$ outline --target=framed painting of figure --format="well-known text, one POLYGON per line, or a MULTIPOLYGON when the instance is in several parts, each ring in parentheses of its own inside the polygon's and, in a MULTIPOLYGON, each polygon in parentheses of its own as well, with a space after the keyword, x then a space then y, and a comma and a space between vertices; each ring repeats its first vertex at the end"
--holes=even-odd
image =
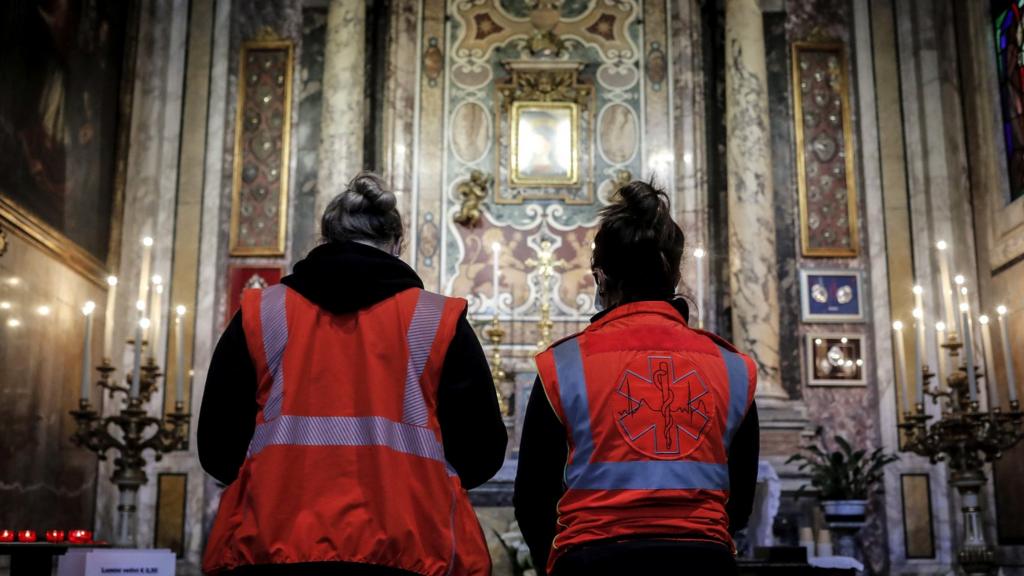
POLYGON ((574 186, 579 182, 577 154, 578 117, 579 113, 577 104, 572 102, 514 102, 512 108, 511 128, 512 132, 511 167, 511 180, 513 184, 524 186, 574 186))
POLYGON ((135 40, 136 3, 95 0, 13 0, 6 3, 0 29, 6 45, 0 64, 0 74, 5 80, 0 91, 0 219, 24 237, 91 278, 101 282, 118 241, 121 194, 123 186, 135 40))
POLYGON ((863 322, 864 318, 862 303, 861 276, 860 271, 850 270, 801 270, 800 277, 802 308, 802 321, 807 322, 841 323, 854 322, 863 322))
POLYGON ((862 337, 858 335, 836 334, 812 334, 807 336, 808 384, 812 386, 865 386, 865 363, 862 337))

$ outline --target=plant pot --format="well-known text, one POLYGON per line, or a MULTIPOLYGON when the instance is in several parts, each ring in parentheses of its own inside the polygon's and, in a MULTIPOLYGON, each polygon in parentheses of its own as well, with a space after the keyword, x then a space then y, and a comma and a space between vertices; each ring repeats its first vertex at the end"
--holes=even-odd
POLYGON ((867 500, 829 500, 820 502, 825 515, 825 521, 831 523, 856 524, 863 524, 866 520, 866 512, 867 500))

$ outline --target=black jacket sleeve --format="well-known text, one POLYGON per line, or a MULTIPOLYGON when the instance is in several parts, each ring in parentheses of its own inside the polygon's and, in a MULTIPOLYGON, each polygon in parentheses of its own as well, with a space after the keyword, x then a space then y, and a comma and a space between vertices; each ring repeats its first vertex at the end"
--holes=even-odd
POLYGON ((438 394, 438 416, 446 459, 456 471, 464 488, 468 490, 482 484, 494 476, 503 464, 507 442, 507 433, 502 419, 488 362, 477 336, 464 314, 460 319, 444 360, 438 394))
POLYGON ((730 493, 726 508, 729 519, 729 531, 732 535, 746 527, 753 508, 757 478, 760 445, 759 422, 756 403, 752 403, 748 412, 734 436, 729 449, 729 469, 730 493))
POLYGON ((538 376, 535 382, 528 403, 524 420, 513 500, 516 518, 525 542, 529 548, 538 574, 543 574, 555 534, 558 502, 564 492, 563 475, 568 456, 565 430, 550 404, 538 376))
POLYGON ((229 484, 235 480, 243 463, 254 431, 258 407, 257 400, 257 380, 255 367, 250 357, 239 311, 235 315, 216 346, 207 376, 197 429, 197 446, 200 462, 205 471, 223 484, 229 484))

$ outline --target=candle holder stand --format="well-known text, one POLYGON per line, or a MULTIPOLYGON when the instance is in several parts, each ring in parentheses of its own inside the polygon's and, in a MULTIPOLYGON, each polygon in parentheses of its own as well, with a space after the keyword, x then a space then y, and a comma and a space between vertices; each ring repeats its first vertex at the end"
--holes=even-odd
POLYGON ((501 325, 498 315, 496 313, 487 328, 484 330, 484 334, 492 346, 491 361, 491 373, 494 384, 499 405, 503 417, 507 418, 512 415, 511 405, 513 393, 509 384, 511 379, 504 369, 503 364, 503 358, 500 351, 500 347, 506 334, 505 330, 501 325))
MULTIPOLYGON (((115 370, 110 360, 105 358, 96 369, 101 374, 96 385, 107 390, 111 399, 117 394, 124 394, 123 406, 118 413, 105 417, 92 407, 87 399, 80 400, 79 408, 70 412, 77 424, 77 429, 71 438, 72 443, 96 453, 100 460, 106 460, 108 451, 112 449, 118 451, 111 480, 119 489, 118 520, 114 542, 116 546, 136 547, 137 490, 148 481, 144 451, 151 448, 154 452, 154 460, 159 461, 165 453, 187 449, 189 413, 185 412, 182 402, 176 402, 174 412, 165 414, 162 418, 151 416, 143 406, 157 389, 157 381, 162 375, 153 358, 149 358, 140 368, 139 396, 129 396, 130 386, 121 386, 112 376, 115 370)), ((131 382, 131 374, 126 381, 131 382)))
MULTIPOLYGON (((933 417, 925 412, 924 403, 917 403, 913 412, 905 411, 903 420, 898 426, 904 433, 901 450, 928 457, 932 464, 942 461, 948 462, 950 484, 959 492, 964 524, 964 537, 958 556, 958 562, 966 574, 994 574, 996 569, 994 551, 986 542, 981 518, 980 493, 986 482, 983 463, 995 461, 1024 437, 1024 414, 1017 400, 1010 401, 1008 413, 996 406, 988 411, 981 411, 977 400, 970 400, 967 367, 965 362, 948 374, 945 388, 940 384, 931 388, 931 379, 935 376, 927 366, 923 366, 924 393, 936 403, 945 398, 945 406, 938 420, 928 424, 933 417)), ((942 347, 950 351, 951 365, 956 364, 962 344, 954 335, 942 347)))

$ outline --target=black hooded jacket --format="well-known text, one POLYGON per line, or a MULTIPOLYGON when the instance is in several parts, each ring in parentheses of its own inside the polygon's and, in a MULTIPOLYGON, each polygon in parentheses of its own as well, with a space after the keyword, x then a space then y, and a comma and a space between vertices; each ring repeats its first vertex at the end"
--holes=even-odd
MULTIPOLYGON (((460 319, 443 364, 438 392, 437 409, 445 455, 467 490, 485 482, 497 472, 503 463, 507 439, 486 357, 475 333, 464 315, 460 319)), ((217 345, 209 370, 198 423, 197 438, 199 459, 204 469, 221 483, 229 484, 237 478, 254 431, 258 409, 256 370, 248 351, 240 313, 236 313, 217 345)), ((423 288, 422 282, 413 270, 401 260, 375 248, 354 242, 323 244, 310 252, 281 282, 318 306, 334 314, 353 313, 413 287, 423 288)), ((333 573, 365 573, 347 570, 338 572, 336 563, 333 573)), ((286 573, 299 574, 295 565, 286 573)))

